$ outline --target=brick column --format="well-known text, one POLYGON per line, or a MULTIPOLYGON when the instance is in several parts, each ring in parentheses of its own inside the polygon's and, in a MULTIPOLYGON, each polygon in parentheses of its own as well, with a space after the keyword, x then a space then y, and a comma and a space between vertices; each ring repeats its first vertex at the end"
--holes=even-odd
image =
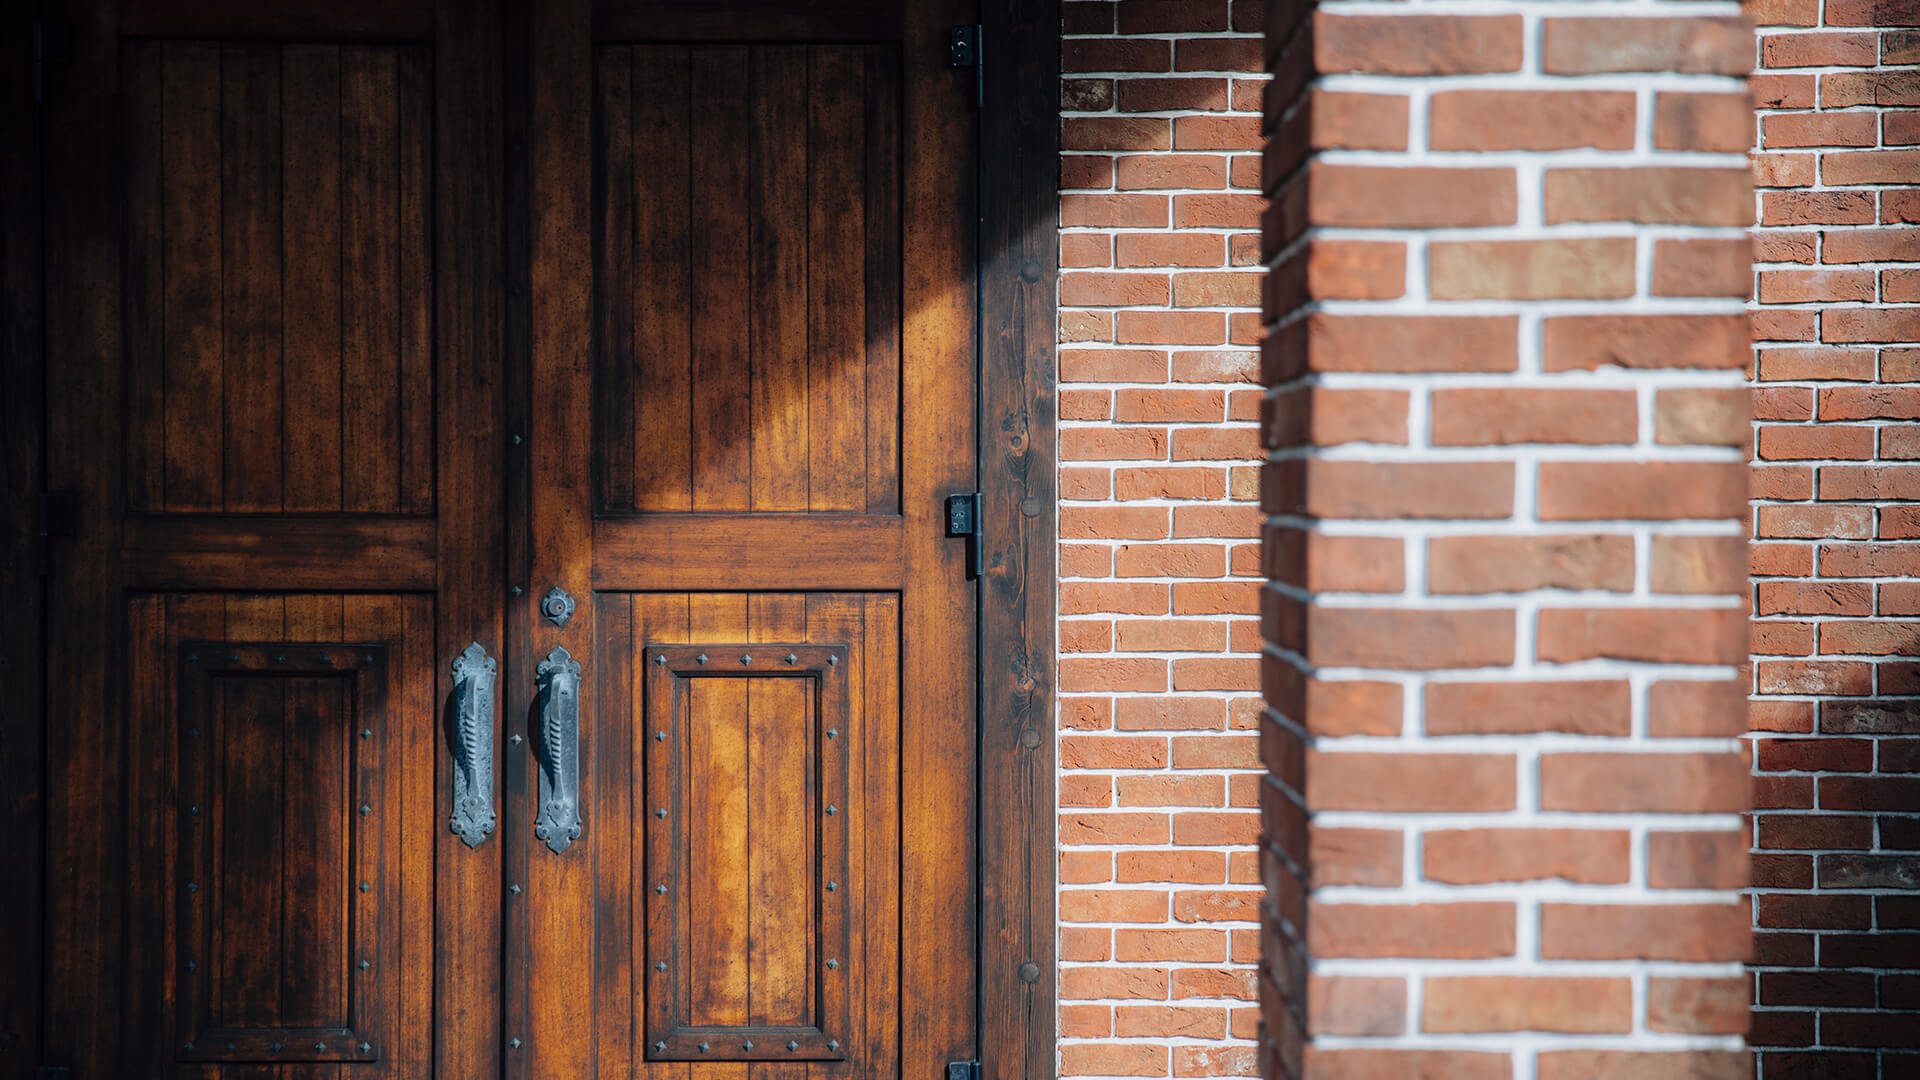
POLYGON ((1769 0, 1752 8, 1760 29, 1754 98, 1761 111, 1755 168, 1758 196, 1754 466, 1755 689, 1757 997, 1751 1035, 1764 1079, 1815 1075, 1843 1080, 1920 1074, 1920 898, 1920 776, 1920 550, 1920 467, 1920 385, 1920 142, 1920 9, 1855 0, 1769 0))
POLYGON ((1265 337, 1265 714, 1263 1003, 1265 1072, 1287 1078, 1744 1078, 1748 948, 1745 711, 1739 666, 1747 659, 1744 552, 1748 242, 1749 27, 1733 3, 1646 3, 1618 8, 1485 1, 1468 14, 1433 14, 1426 5, 1349 0, 1270 14, 1265 337))

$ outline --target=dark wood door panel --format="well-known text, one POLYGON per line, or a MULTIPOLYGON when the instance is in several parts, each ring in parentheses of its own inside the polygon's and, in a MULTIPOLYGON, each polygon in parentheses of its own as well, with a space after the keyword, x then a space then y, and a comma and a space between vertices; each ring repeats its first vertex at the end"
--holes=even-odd
POLYGON ((150 512, 427 512, 433 500, 430 211, 431 64, 426 46, 143 40, 125 46, 127 321, 127 498, 129 510, 150 512))
POLYGON ((424 1022, 432 1008, 435 726, 432 604, 424 596, 142 593, 128 600, 130 797, 135 808, 135 856, 130 873, 129 1055, 149 1076, 338 1078, 340 1063, 352 1063, 353 1075, 402 1078, 433 1075, 424 1022))
POLYGON ((595 53, 596 337, 594 445, 600 512, 898 512, 900 491, 901 155, 899 44, 651 45, 600 47, 595 53))
POLYGON ((716 1077, 737 1068, 740 1080, 900 1074, 902 720, 899 681, 900 598, 887 593, 601 593, 595 599, 601 635, 591 810, 604 849, 596 870, 598 964, 633 974, 631 986, 599 1011, 603 1045, 614 1031, 630 1033, 634 1075, 679 1076, 686 1067, 716 1077))

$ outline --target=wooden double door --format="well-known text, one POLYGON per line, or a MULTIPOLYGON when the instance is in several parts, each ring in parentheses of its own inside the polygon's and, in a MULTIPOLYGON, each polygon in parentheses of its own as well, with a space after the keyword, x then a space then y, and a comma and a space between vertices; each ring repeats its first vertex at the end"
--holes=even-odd
POLYGON ((940 1077, 976 1052, 976 595, 967 539, 949 534, 945 498, 976 488, 973 76, 949 67, 948 27, 975 21, 964 3, 227 3, 93 1, 52 14, 44 152, 49 528, 46 860, 43 1059, 72 1078, 673 1078, 940 1077))

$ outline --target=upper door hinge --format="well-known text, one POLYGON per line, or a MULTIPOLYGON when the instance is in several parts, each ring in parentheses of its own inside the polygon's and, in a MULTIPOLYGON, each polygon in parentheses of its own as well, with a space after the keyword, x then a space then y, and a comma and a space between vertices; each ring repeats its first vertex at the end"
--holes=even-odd
POLYGON ((974 95, 976 108, 984 108, 984 65, 982 51, 983 37, 981 25, 952 27, 949 31, 949 63, 952 68, 972 68, 974 73, 974 95))
POLYGON ((49 574, 50 537, 72 537, 76 530, 76 510, 73 495, 66 493, 43 492, 38 496, 36 537, 38 573, 42 576, 49 574))
POLYGON ((980 1080, 981 1074, 981 1062, 976 1060, 948 1062, 945 1080, 980 1080))

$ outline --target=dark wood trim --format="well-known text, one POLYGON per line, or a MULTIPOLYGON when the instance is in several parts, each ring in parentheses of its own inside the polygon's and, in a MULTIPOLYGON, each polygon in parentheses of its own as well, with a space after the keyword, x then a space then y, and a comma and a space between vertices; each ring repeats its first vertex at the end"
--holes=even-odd
POLYGON ((982 600, 981 764, 980 1045, 985 1080, 1046 1080, 1054 1075, 1056 990, 1055 921, 1055 816, 1056 424, 1055 343, 1058 215, 1059 0, 987 0, 981 7, 986 106, 982 125, 981 256, 982 349, 981 512, 988 558, 982 600))
POLYGON ((44 581, 39 577, 35 519, 43 469, 42 266, 40 202, 40 109, 33 96, 33 4, 15 4, 0 19, 0 145, 7 149, 0 161, 0 386, 0 479, 9 524, 0 543, 0 596, 6 597, 8 628, 0 637, 0 671, 7 674, 6 704, 0 713, 0 861, 18 884, 12 892, 8 918, 0 927, 0 954, 8 959, 0 975, 0 1080, 25 1080, 39 1061, 43 932, 42 711, 44 581))

